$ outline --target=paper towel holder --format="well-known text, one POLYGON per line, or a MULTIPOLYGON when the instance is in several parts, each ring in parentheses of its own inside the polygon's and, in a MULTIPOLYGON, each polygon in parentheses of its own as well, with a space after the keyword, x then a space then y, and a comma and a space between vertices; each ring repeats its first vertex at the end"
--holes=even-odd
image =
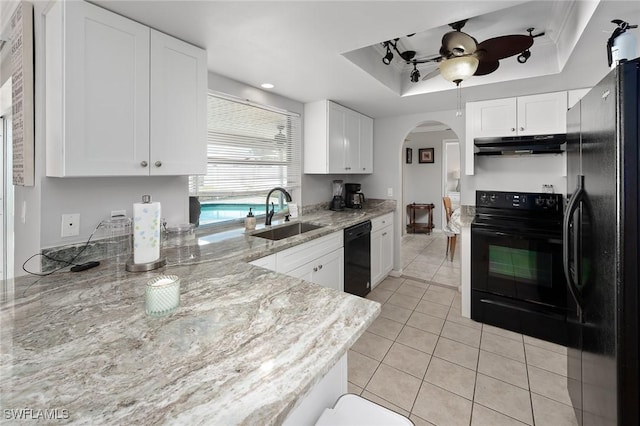
MULTIPOLYGON (((162 256, 162 251, 161 256, 157 259, 153 261, 149 262, 141 263, 135 263, 133 254, 130 256, 125 265, 125 270, 129 272, 144 272, 149 271, 160 268, 166 265, 166 257, 162 256)), ((143 195, 142 200, 143 204, 147 204, 151 202, 151 195, 143 195)))

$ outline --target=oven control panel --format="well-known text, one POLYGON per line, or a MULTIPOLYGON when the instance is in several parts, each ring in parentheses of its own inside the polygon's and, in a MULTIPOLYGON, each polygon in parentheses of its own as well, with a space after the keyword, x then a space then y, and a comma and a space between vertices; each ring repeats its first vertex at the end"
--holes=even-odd
POLYGON ((535 211, 548 211, 561 212, 563 208, 562 198, 562 194, 540 193, 509 192, 493 191, 476 191, 476 207, 488 207, 506 209, 511 209, 535 211))

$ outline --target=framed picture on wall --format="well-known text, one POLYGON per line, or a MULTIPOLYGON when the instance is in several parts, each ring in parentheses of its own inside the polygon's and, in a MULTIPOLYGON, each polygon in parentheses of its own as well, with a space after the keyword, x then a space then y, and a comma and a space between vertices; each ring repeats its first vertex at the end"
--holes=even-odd
POLYGON ((411 164, 412 162, 412 148, 406 148, 406 164, 411 164))
POLYGON ((423 149, 419 149, 419 163, 434 163, 434 148, 421 148, 423 149))

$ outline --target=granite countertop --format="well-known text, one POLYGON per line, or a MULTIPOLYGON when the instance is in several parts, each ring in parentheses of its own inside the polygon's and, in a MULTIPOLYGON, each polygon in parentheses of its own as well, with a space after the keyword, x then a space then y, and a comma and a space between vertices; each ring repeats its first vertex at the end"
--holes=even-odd
POLYGON ((280 424, 304 394, 327 373, 378 315, 380 304, 250 265, 245 262, 321 236, 393 210, 396 202, 370 204, 358 212, 315 212, 299 219, 326 225, 318 230, 276 242, 244 234, 217 242, 204 239, 192 259, 146 273, 130 273, 106 262, 97 268, 79 273, 62 272, 41 278, 25 277, 3 282, 0 312, 0 408, 6 421, 7 410, 29 409, 30 419, 42 414, 41 410, 56 410, 56 423, 65 422, 98 424, 105 423, 262 424, 280 424), (181 280, 180 309, 170 317, 152 318, 145 315, 144 289, 146 281, 164 272, 178 275, 181 280))

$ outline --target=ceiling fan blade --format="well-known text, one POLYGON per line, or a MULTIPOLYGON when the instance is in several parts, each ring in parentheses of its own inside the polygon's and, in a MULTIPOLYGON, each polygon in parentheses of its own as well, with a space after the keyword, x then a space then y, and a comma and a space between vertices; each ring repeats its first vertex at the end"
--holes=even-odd
POLYGON ((439 67, 433 70, 425 75, 422 79, 422 81, 432 78, 440 74, 440 70, 439 67))
POLYGON ((519 54, 529 48, 533 45, 533 37, 528 35, 506 35, 488 39, 478 44, 477 48, 486 51, 485 58, 489 61, 495 61, 519 54))
POLYGON ((439 52, 445 57, 454 56, 459 56, 472 54, 476 51, 477 45, 476 40, 468 34, 458 31, 450 31, 443 36, 442 41, 442 47, 439 52))
POLYGON ((486 75, 491 73, 498 69, 499 65, 499 61, 497 60, 493 61, 489 60, 490 61, 480 60, 478 66, 478 67, 474 74, 476 76, 486 75))

